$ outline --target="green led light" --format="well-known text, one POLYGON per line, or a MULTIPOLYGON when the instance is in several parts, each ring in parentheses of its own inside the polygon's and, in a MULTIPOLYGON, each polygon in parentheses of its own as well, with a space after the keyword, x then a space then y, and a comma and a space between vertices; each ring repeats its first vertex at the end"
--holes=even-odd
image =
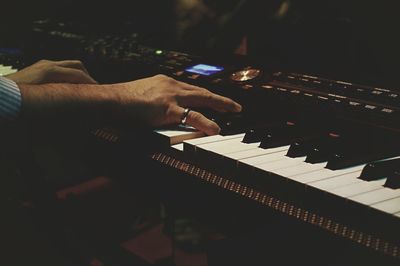
POLYGON ((162 54, 164 52, 161 50, 157 50, 154 52, 158 55, 162 54))

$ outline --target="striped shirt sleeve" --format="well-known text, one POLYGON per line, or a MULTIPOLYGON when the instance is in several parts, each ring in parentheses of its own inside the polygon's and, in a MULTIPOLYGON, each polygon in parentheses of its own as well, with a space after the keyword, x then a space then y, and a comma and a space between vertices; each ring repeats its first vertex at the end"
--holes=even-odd
POLYGON ((16 83, 6 78, 0 76, 0 125, 6 122, 10 122, 16 120, 20 112, 21 106, 21 94, 19 89, 16 83))

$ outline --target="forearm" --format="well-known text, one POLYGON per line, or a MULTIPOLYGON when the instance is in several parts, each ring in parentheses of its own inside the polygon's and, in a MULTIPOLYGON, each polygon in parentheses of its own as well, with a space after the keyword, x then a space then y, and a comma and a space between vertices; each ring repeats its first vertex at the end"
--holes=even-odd
POLYGON ((111 110, 114 101, 109 86, 88 85, 74 84, 49 84, 35 85, 19 84, 22 97, 22 103, 21 118, 28 120, 41 120, 49 122, 80 122, 96 124, 105 113, 111 110))

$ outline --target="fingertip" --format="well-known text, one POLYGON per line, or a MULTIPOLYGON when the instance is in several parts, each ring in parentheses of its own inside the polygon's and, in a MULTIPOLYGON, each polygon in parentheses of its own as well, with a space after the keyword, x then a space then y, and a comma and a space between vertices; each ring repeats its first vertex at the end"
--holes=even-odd
POLYGON ((242 106, 239 104, 235 102, 234 103, 234 108, 235 112, 241 112, 242 110, 242 106))
POLYGON ((210 126, 208 127, 206 132, 204 132, 208 135, 216 135, 220 133, 221 129, 215 122, 210 122, 210 126))

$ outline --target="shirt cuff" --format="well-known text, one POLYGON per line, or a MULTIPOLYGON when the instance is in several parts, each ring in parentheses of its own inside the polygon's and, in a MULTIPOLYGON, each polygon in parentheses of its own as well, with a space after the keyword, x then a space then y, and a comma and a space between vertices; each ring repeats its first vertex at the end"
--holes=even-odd
POLYGON ((21 109, 21 94, 18 85, 13 81, 9 79, 0 76, 0 123, 9 121, 13 121, 17 119, 21 109))

